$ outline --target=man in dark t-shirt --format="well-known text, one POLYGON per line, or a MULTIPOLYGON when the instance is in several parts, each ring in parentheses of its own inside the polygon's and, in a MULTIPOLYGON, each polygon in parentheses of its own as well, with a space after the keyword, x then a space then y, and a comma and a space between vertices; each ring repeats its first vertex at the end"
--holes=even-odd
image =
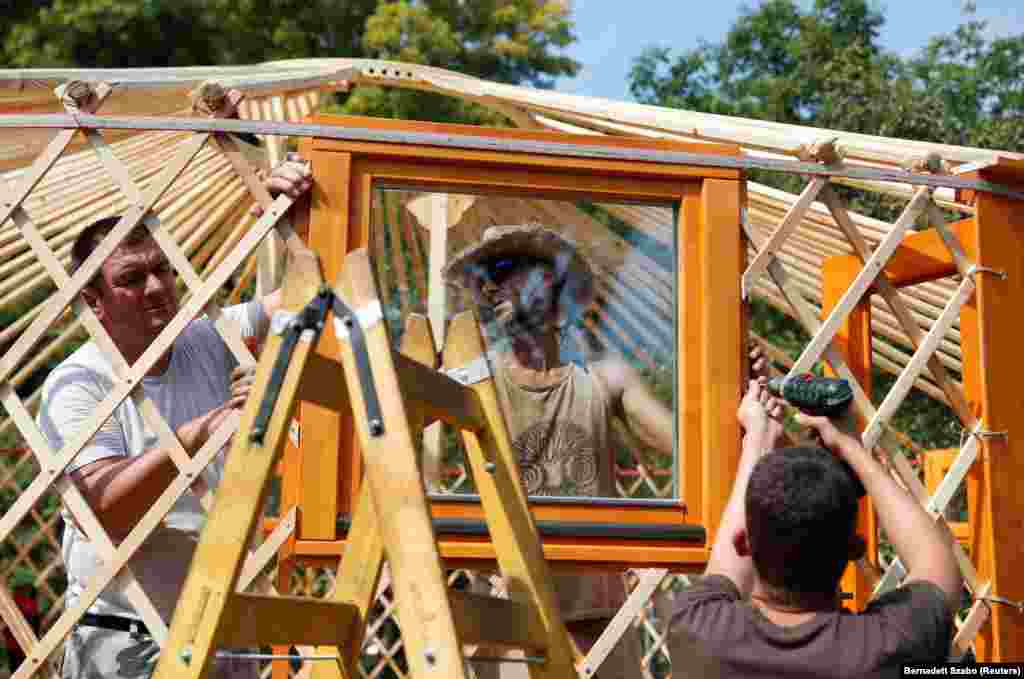
POLYGON ((716 676, 741 679, 765 677, 847 678, 901 676, 901 664, 945 661, 953 630, 953 613, 962 587, 950 537, 854 438, 838 430, 828 418, 797 415, 797 422, 816 430, 824 448, 773 448, 782 433, 781 403, 770 395, 762 382, 753 380, 737 413, 746 434, 736 479, 703 577, 678 597, 670 625, 669 650, 674 660, 673 677, 716 676), (873 500, 881 525, 907 569, 906 584, 876 599, 860 615, 845 611, 839 604, 838 582, 848 562, 863 555, 863 541, 855 534, 859 481, 873 500))

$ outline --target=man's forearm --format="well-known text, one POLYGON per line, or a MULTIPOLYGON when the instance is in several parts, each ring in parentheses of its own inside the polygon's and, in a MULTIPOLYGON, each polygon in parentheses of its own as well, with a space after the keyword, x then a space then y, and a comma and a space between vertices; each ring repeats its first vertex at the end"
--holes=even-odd
POLYGON ((625 415, 624 419, 631 433, 645 445, 663 454, 673 454, 675 445, 674 434, 674 415, 647 390, 646 386, 638 382, 625 390, 622 396, 622 410, 625 415))
POLYGON ((770 434, 767 425, 745 432, 743 439, 741 456, 732 490, 723 513, 705 572, 722 574, 730 577, 743 596, 749 593, 753 586, 753 564, 750 557, 740 557, 731 542, 734 535, 740 530, 746 528, 745 497, 751 474, 755 465, 770 444, 770 434))
POLYGON ((938 524, 910 494, 901 488, 886 470, 860 445, 850 440, 844 444, 844 456, 860 479, 867 493, 871 497, 882 528, 911 576, 923 576, 934 581, 953 598, 959 591, 959 571, 952 551, 949 537, 938 524))
POLYGON ((135 457, 108 458, 88 465, 72 474, 100 522, 113 540, 119 541, 126 537, 142 517, 174 480, 178 472, 168 452, 162 449, 153 449, 135 457))

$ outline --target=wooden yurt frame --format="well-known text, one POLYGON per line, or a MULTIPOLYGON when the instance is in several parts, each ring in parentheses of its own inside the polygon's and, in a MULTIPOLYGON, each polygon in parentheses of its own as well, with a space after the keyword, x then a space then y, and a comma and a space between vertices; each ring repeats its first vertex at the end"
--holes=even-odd
MULTIPOLYGON (((7 173, 0 231, 0 307, 29 300, 51 280, 58 290, 0 333, 0 341, 13 344, 0 355, 0 394, 9 419, 30 445, 41 472, 0 520, 0 539, 6 539, 46 490, 54 488, 107 558, 104 581, 122 578, 137 609, 159 641, 167 629, 128 570, 118 570, 231 432, 222 430, 198 457, 189 461, 160 417, 149 417, 183 473, 127 539, 115 547, 62 469, 89 437, 81 434, 62 451, 50 451, 31 418, 39 396, 15 391, 83 325, 108 354, 123 380, 97 415, 95 427, 124 397, 146 402, 134 389, 149 366, 195 312, 219 317, 212 295, 240 268, 243 280, 259 272, 263 290, 274 285, 281 265, 272 243, 256 250, 273 228, 284 238, 295 235, 281 219, 291 199, 271 200, 230 132, 265 135, 272 160, 282 156, 285 136, 300 137, 318 172, 367 179, 358 169, 358 155, 399 143, 399 130, 422 134, 411 147, 430 147, 425 164, 457 147, 468 159, 523 154, 577 159, 580 167, 653 172, 688 164, 710 178, 681 212, 684 224, 723 223, 725 228, 703 230, 697 253, 678 252, 708 291, 738 314, 719 314, 703 301, 700 412, 681 415, 700 421, 700 449, 729 451, 707 462, 701 473, 727 490, 738 444, 733 416, 741 374, 741 299, 753 293, 784 309, 814 337, 790 369, 802 372, 824 359, 832 370, 858 384, 856 407, 866 426, 864 441, 884 453, 901 483, 943 523, 942 512, 968 473, 971 511, 958 555, 971 599, 969 610, 958 619, 954 656, 971 646, 980 660, 1024 659, 1024 582, 1013 569, 1024 557, 1024 501, 1015 484, 1024 473, 1024 369, 1016 354, 1016 314, 1024 301, 1024 157, 1015 154, 850 134, 592 99, 481 81, 439 69, 365 60, 305 60, 236 68, 95 71, 39 70, 0 72, 0 144, 7 173), (86 308, 75 321, 65 315, 83 285, 132 226, 146 222, 191 292, 178 318, 144 357, 129 367, 86 308), (407 123, 312 124, 307 120, 321 92, 365 84, 406 87, 448 94, 492 108, 521 128, 605 136, 565 137, 486 131, 460 133, 407 123), (903 440, 887 425, 898 406, 914 386, 947 403, 960 420, 965 437, 935 489, 926 487, 898 450, 903 440), (249 96, 240 108, 243 122, 182 115, 184 93, 210 77, 249 96), (906 198, 908 208, 891 225, 848 212, 834 183, 906 198), (92 216, 123 214, 118 226, 74 277, 64 271, 70 239, 92 216), (799 197, 740 180, 745 169, 785 170, 809 178, 799 197), (900 376, 878 408, 866 397, 872 364, 900 376), (726 153, 701 153, 678 142, 732 144, 726 153), (266 206, 260 219, 244 216, 252 200, 266 206), (111 109, 131 116, 95 116, 106 100, 111 109), (665 145, 625 139, 644 136, 665 139, 665 145), (934 230, 909 232, 922 217, 934 230), (717 325, 728 341, 707 340, 717 325), (963 217, 949 224, 943 208, 963 217), (83 200, 53 200, 70 192, 83 200), (61 84, 56 103, 47 90, 61 84)), ((66 610, 39 641, 5 589, 0 586, 0 615, 30 656, 15 677, 51 672, 48 660, 85 608, 66 610)), ((296 556, 312 517, 295 510, 302 502, 285 488, 283 513, 246 567, 244 580, 250 583, 275 553, 296 556)), ((336 190, 359 195, 343 182, 330 189, 315 187, 307 234, 326 259, 343 255, 350 243, 321 244, 321 224, 365 224, 366 202, 350 213, 336 190)), ((847 581, 860 604, 903 577, 897 560, 881 574, 876 553, 847 581)), ((593 669, 652 590, 647 584, 636 591, 582 667, 593 669)), ((623 219, 652 229, 666 222, 659 208, 623 209, 623 219)), ((253 358, 229 324, 217 326, 243 364, 253 358)), ((713 538, 715 507, 704 493, 699 516, 713 538)), ((323 511, 325 534, 336 540, 335 516, 323 511)), ((687 305, 680 317, 681 334, 696 313, 687 305)), ((655 585, 666 571, 654 568, 644 574, 655 585)), ((356 232, 337 228, 330 237, 356 232)), ((682 437, 696 435, 683 423, 682 437)))

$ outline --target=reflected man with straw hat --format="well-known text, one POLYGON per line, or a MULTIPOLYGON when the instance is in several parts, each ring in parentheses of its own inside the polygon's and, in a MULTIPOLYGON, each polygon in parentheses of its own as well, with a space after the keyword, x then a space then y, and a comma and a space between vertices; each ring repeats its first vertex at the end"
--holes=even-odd
MULTIPOLYGON (((467 291, 492 339, 492 366, 498 395, 519 462, 522 482, 528 495, 599 497, 616 497, 611 420, 618 416, 637 439, 660 453, 671 455, 674 449, 673 415, 650 391, 640 375, 623 360, 605 357, 587 364, 570 361, 569 333, 595 299, 595 271, 575 244, 555 231, 538 224, 488 227, 481 240, 456 255, 445 268, 445 280, 467 291)), ((561 611, 580 650, 586 653, 625 600, 626 591, 620 574, 554 575, 554 583, 561 611)), ((639 636, 631 629, 601 667, 597 676, 610 677, 632 675, 640 670, 639 636)), ((499 669, 502 679, 527 674, 524 667, 503 662, 499 669)), ((477 673, 492 671, 477 666, 477 673)))

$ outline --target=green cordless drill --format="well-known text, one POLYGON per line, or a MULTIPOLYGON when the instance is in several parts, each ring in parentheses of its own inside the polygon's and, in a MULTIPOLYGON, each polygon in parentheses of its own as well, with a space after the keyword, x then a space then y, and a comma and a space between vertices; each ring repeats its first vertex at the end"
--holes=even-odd
POLYGON ((838 417, 845 413, 853 399, 853 392, 848 382, 843 379, 820 377, 809 372, 791 377, 779 377, 771 379, 767 385, 768 390, 774 395, 782 398, 801 411, 812 416, 838 417))
MULTIPOLYGON (((801 411, 812 416, 824 416, 830 418, 844 418, 853 398, 853 391, 849 383, 843 379, 820 377, 809 372, 791 377, 772 378, 766 386, 772 394, 782 398, 801 411)), ((865 496, 865 489, 854 471, 844 460, 843 465, 847 468, 854 482, 855 491, 858 497, 865 496)))

